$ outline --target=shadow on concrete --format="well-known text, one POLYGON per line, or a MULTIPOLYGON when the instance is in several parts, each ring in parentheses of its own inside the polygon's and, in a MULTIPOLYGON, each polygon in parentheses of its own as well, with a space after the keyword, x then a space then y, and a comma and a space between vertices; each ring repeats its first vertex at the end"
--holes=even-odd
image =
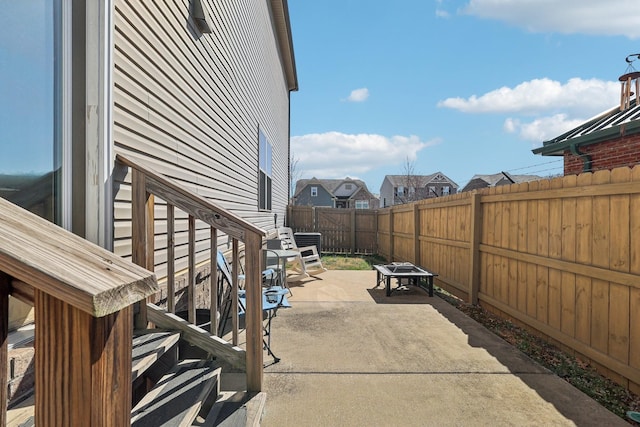
POLYGON ((431 298, 423 298, 428 296, 427 292, 415 286, 408 286, 406 290, 395 290, 390 296, 386 297, 386 292, 384 287, 367 289, 367 290, 373 301, 379 304, 430 304, 431 298))
MULTIPOLYGON (((468 344, 473 347, 484 349, 544 400, 554 406, 558 412, 577 425, 611 425, 612 414, 603 407, 598 405, 593 405, 592 399, 565 381, 531 359, 525 354, 489 330, 484 326, 469 317, 441 298, 434 297, 433 307, 443 316, 468 336, 468 344)), ((619 419, 621 425, 628 425, 624 420, 619 419)))

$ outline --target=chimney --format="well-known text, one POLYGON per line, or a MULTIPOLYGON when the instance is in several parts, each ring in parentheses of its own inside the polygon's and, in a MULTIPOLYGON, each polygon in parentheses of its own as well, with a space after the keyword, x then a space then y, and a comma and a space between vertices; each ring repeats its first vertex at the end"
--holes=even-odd
POLYGON ((621 85, 620 111, 624 111, 630 108, 631 104, 631 98, 634 94, 636 98, 636 105, 640 90, 640 72, 636 71, 632 65, 632 62, 640 58, 640 54, 634 54, 627 56, 626 61, 628 65, 626 72, 621 76, 619 78, 621 85), (631 91, 632 85, 635 85, 635 93, 631 91))

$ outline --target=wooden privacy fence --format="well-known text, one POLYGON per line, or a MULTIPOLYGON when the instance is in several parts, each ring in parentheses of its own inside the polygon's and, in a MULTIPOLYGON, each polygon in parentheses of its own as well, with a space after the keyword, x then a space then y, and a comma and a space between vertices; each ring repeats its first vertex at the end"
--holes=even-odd
POLYGON ((385 209, 378 212, 378 252, 389 260, 414 262, 439 274, 437 284, 470 301, 507 315, 587 357, 606 374, 635 392, 640 392, 640 166, 633 169, 624 168, 480 190, 385 209))
POLYGON ((298 206, 288 206, 287 225, 292 228, 294 232, 321 232, 321 248, 322 252, 361 254, 377 254, 377 214, 376 210, 360 209, 340 209, 324 207, 298 206))

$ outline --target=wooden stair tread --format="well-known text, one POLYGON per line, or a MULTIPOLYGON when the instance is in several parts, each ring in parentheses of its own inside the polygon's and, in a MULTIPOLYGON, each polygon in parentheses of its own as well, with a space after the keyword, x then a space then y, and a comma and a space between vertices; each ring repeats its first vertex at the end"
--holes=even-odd
POLYGON ((240 392, 221 392, 219 398, 215 403, 204 421, 198 426, 203 427, 259 427, 266 403, 266 393, 262 392, 256 393, 240 392))
POLYGON ((156 385, 132 410, 131 425, 139 427, 147 426, 160 427, 158 426, 173 427, 190 426, 198 414, 200 407, 214 387, 219 393, 219 380, 221 369, 216 367, 212 361, 188 360, 179 363, 168 373, 160 379, 156 385))
POLYGON ((132 361, 132 381, 134 381, 151 366, 170 348, 177 343, 180 337, 180 333, 163 331, 161 332, 151 332, 138 335, 133 338, 132 361))

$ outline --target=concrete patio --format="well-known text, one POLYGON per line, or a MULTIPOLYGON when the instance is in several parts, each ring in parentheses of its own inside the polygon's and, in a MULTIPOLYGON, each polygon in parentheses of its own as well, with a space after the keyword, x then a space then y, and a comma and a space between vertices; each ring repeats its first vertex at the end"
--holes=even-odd
POLYGON ((375 271, 329 271, 313 279, 309 279, 292 288, 293 294, 290 298, 293 308, 280 310, 272 325, 272 349, 283 360, 265 369, 264 388, 268 395, 262 425, 266 427, 297 426, 619 426, 628 424, 564 381, 540 366, 499 338, 437 297, 429 298, 425 291, 414 289, 386 298, 383 288, 371 289, 375 284, 375 271))

